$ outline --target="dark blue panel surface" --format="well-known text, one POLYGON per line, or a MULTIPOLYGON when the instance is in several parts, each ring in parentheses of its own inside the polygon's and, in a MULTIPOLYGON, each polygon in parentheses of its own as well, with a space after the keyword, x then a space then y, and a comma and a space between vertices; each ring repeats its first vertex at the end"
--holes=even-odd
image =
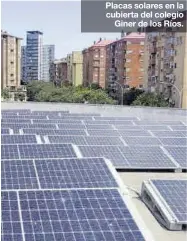
POLYGON ((67 136, 72 135, 72 136, 79 135, 86 135, 86 132, 83 130, 60 130, 44 129, 23 129, 23 133, 28 134, 46 135, 69 135, 67 136))
POLYGON ((2 145, 3 144, 22 144, 37 143, 36 136, 34 135, 3 135, 1 138, 2 145))
POLYGON ((15 191, 2 191, 1 194, 1 205, 2 209, 1 211, 2 217, 1 215, 2 220, 1 227, 1 240, 4 241, 23 241, 21 225, 20 220, 18 204, 17 195, 15 191))
POLYGON ((9 134, 9 129, 8 128, 4 128, 2 129, 1 127, 1 134, 9 134))
POLYGON ((187 144, 187 138, 180 138, 178 137, 174 138, 170 137, 168 138, 159 138, 159 139, 163 145, 174 146, 186 146, 187 144))
POLYGON ((17 145, 1 145, 1 159, 19 159, 19 154, 17 145))
POLYGON ((166 147, 165 145, 165 148, 174 159, 182 168, 187 168, 187 156, 186 147, 177 147, 171 146, 173 147, 166 147))
POLYGON ((187 180, 151 180, 151 181, 157 189, 163 198, 174 214, 180 223, 181 222, 187 222, 187 180))
POLYGON ((97 188, 114 187, 118 186, 105 162, 103 158, 88 158, 86 159, 73 159, 39 160, 35 160, 36 167, 38 174, 39 180, 42 188, 48 189, 59 188, 97 188))
POLYGON ((37 158, 61 158, 76 157, 76 155, 73 149, 71 144, 34 144, 30 145, 18 145, 19 152, 20 154, 20 158, 26 159, 37 158))
POLYGON ((87 145, 87 143, 83 136, 48 136, 48 138, 51 144, 52 143, 72 143, 76 145, 87 145))
POLYGON ((38 187, 35 170, 34 167, 33 160, 5 160, 1 162, 1 188, 6 190, 7 189, 37 189, 38 187))
POLYGON ((25 241, 45 240, 56 241, 58 240, 63 241, 102 241, 100 240, 109 241, 143 241, 144 239, 138 227, 135 223, 128 209, 124 203, 118 191, 114 189, 103 190, 94 189, 96 190, 83 190, 61 191, 20 191, 19 193, 24 232, 25 234, 25 241))

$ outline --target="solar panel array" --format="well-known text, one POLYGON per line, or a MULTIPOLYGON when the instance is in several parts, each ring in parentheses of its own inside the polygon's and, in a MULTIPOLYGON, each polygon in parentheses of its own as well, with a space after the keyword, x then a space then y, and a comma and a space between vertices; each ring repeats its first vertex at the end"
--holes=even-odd
MULTIPOLYGON (((117 120, 108 119, 103 121, 109 122, 106 125, 93 123, 100 116, 97 114, 75 114, 59 111, 52 112, 48 111, 43 112, 26 110, 2 111, 2 128, 1 163, 2 171, 1 175, 2 199, 2 240, 5 241, 71 241, 85 241, 89 240, 96 241, 131 241, 144 241, 145 239, 131 214, 125 200, 125 195, 122 199, 119 183, 110 164, 101 156, 88 157, 82 158, 81 153, 78 146, 81 145, 88 148, 98 143, 105 150, 116 149, 120 152, 120 147, 127 145, 113 125, 117 120), (92 121, 88 125, 86 121, 92 121), (98 137, 99 130, 101 133, 98 137), (114 136, 110 135, 112 132, 114 136)), ((135 125, 128 117, 125 121, 123 117, 120 121, 127 122, 127 125, 135 125)))
MULTIPOLYGON (((164 169, 170 166, 170 170, 179 168, 186 169, 185 154, 174 154, 167 150, 169 147, 180 148, 187 146, 186 137, 187 139, 186 127, 181 121, 159 121, 141 120, 135 117, 103 117, 98 114, 90 113, 69 113, 66 111, 46 111, 16 110, 2 111, 2 144, 22 144, 27 145, 22 148, 21 146, 17 147, 10 146, 10 152, 7 156, 11 157, 10 153, 13 153, 12 159, 21 154, 21 158, 40 158, 47 154, 49 158, 54 158, 64 154, 56 150, 54 155, 49 153, 51 153, 49 145, 45 146, 44 144, 64 144, 72 144, 80 146, 83 151, 82 156, 89 157, 93 154, 93 149, 95 147, 94 156, 99 157, 103 156, 111 160, 116 167, 127 168, 134 168, 134 164, 138 168, 153 168, 164 169), (135 153, 130 154, 131 158, 128 155, 130 149, 132 153, 132 146, 141 146, 141 149, 145 150, 145 147, 155 146, 161 146, 154 155, 150 153, 150 155, 142 153, 140 157, 135 157, 135 153), (120 151, 118 146, 124 146, 123 150, 127 149, 127 153, 120 151), (27 144, 37 144, 38 147, 32 145, 31 149, 27 144), (115 157, 111 150, 117 153, 115 157), (25 154, 23 149, 26 149, 25 154), (151 160, 147 161, 148 157, 151 160), (134 160, 131 159, 133 155, 134 160), (163 163, 163 157, 165 160, 163 163), (49 148, 49 150, 44 150, 49 148)), ((8 147, 2 147, 6 149, 8 147)))

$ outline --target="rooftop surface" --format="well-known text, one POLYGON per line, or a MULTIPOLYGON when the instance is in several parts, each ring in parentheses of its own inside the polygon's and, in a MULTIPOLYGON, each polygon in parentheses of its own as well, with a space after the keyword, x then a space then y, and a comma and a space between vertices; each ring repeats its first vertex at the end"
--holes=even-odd
MULTIPOLYGON (((73 104, 66 104, 58 103, 60 104, 44 103, 35 103, 31 102, 25 103, 5 103, 5 102, 1 104, 2 111, 4 109, 30 109, 34 111, 56 111, 54 110, 63 111, 63 110, 68 111, 72 113, 93 113, 100 114, 104 117, 134 117, 151 121, 182 121, 186 126, 187 122, 187 111, 180 109, 158 108, 127 107, 102 105, 73 104)), ((154 241, 184 241, 187 239, 187 235, 185 231, 169 231, 162 227, 155 218, 139 197, 138 193, 141 194, 141 188, 142 182, 151 178, 154 179, 182 179, 186 178, 186 173, 178 172, 137 172, 126 172, 121 170, 117 175, 121 178, 123 186, 128 188, 130 195, 130 199, 137 211, 140 217, 144 222, 148 233, 150 233, 154 241)))

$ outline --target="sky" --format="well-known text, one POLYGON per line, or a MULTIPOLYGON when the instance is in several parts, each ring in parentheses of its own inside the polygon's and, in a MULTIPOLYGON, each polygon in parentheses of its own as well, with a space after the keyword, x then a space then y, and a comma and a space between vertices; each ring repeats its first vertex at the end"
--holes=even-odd
POLYGON ((17 36, 23 38, 22 45, 24 45, 26 41, 26 31, 38 30, 43 32, 43 40, 44 44, 55 44, 55 57, 60 58, 64 57, 69 53, 73 51, 78 51, 90 46, 101 37, 108 39, 114 39, 119 38, 120 34, 116 33, 81 33, 81 2, 77 1, 42 1, 38 2, 32 1, 1 1, 1 22, 2 24, 1 29, 9 33, 17 36))

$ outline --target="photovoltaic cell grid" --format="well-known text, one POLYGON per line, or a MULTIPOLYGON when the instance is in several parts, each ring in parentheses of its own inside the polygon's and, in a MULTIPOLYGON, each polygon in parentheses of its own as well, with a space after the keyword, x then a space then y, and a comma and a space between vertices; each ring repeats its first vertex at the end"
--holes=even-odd
POLYGON ((4 144, 26 144, 37 143, 37 140, 35 135, 2 135, 1 138, 1 143, 4 144))
POLYGON ((1 222, 1 240, 4 241, 23 241, 21 225, 20 220, 18 204, 17 195, 15 191, 2 191, 1 194, 2 217, 1 222))
POLYGON ((26 134, 30 134, 45 135, 64 135, 68 136, 75 135, 86 135, 86 134, 85 130, 61 130, 45 129, 23 129, 23 133, 26 134))
POLYGON ((76 145, 87 145, 87 143, 83 136, 48 136, 48 139, 50 143, 72 143, 76 145))
POLYGON ((1 127, 1 135, 4 134, 9 134, 9 129, 5 128, 2 129, 1 127))
POLYGON ((153 136, 160 137, 185 137, 187 136, 187 132, 186 134, 184 131, 155 131, 151 130, 151 132, 155 135, 153 136))
POLYGON ((151 136, 151 134, 145 130, 120 130, 118 131, 121 136, 132 136, 136 137, 140 136, 144 137, 148 136, 147 137, 151 136))
MULTIPOLYGON (((154 146, 143 146, 145 147, 137 146, 133 146, 118 147, 126 160, 128 161, 130 168, 142 168, 151 169, 149 168, 156 169, 176 169, 177 167, 172 161, 163 151, 160 147, 154 146)), ((113 161, 115 166, 120 166, 121 164, 120 162, 113 161)), ((123 167, 123 163, 122 162, 122 167, 123 167)))
POLYGON ((22 159, 47 158, 61 158, 76 157, 76 155, 73 149, 71 144, 33 144, 31 145, 18 145, 18 147, 21 160, 22 159))
POLYGON ((31 128, 38 129, 57 129, 56 125, 54 124, 43 124, 41 123, 37 124, 33 124, 19 123, 15 124, 17 123, 2 123, 1 126, 3 128, 10 128, 12 129, 17 128, 21 129, 24 128, 28 128, 33 129, 31 128))
POLYGON ((17 145, 1 145, 1 159, 19 159, 19 154, 17 145))
POLYGON ((185 223, 187 223, 187 180, 151 180, 152 183, 156 188, 175 216, 178 220, 178 222, 185 223))
POLYGON ((102 158, 88 158, 86 159, 59 159, 49 160, 35 160, 36 167, 38 174, 40 184, 42 189, 65 188, 69 189, 70 188, 95 188, 118 187, 117 183, 109 170, 106 164, 102 158))
POLYGON ((54 241, 58 240, 63 241, 86 241, 90 240, 95 241, 143 241, 144 239, 122 199, 119 193, 116 189, 104 189, 98 190, 93 190, 50 191, 49 190, 43 191, 20 191, 19 194, 22 218, 23 222, 23 227, 25 235, 25 241, 42 241, 47 240, 54 241))
POLYGON ((129 145, 148 145, 146 146, 153 145, 157 145, 157 146, 161 144, 161 143, 158 138, 152 137, 126 137, 124 136, 123 138, 125 142, 129 145))
POLYGON ((2 118, 1 121, 2 124, 6 124, 10 123, 15 124, 13 123, 18 123, 21 124, 19 123, 31 124, 31 120, 30 119, 26 119, 14 118, 2 118))
POLYGON ((172 161, 163 151, 160 147, 152 146, 141 147, 129 146, 78 146, 79 149, 81 153, 84 157, 104 157, 110 160, 116 168, 139 169, 145 168, 150 169, 177 169, 177 167, 172 161))
POLYGON ((80 124, 83 122, 80 120, 75 120, 69 119, 71 120, 67 119, 63 120, 65 119, 58 119, 44 120, 38 119, 34 119, 32 120, 34 124, 40 123, 43 124, 80 124))
POLYGON ((175 125, 185 125, 180 121, 152 121, 146 120, 142 120, 140 121, 135 121, 135 124, 140 125, 153 125, 151 126, 156 125, 160 125, 158 126, 163 125, 172 125, 170 126, 175 125))
POLYGON ((171 138, 159 138, 159 139, 163 145, 170 146, 187 146, 187 138, 182 138, 176 137, 178 138, 173 138, 169 137, 171 138))
POLYGON ((92 130, 94 129, 91 129, 87 130, 87 131, 90 136, 119 136, 119 134, 117 130, 102 130, 96 129, 92 130))
POLYGON ((6 190, 7 189, 37 189, 38 185, 35 171, 34 167, 33 160, 2 160, 1 165, 1 188, 6 190))
POLYGON ((164 147, 168 152, 174 159, 182 168, 187 168, 187 156, 186 147, 176 147, 172 146, 172 147, 167 146, 166 148, 166 146, 164 147))

